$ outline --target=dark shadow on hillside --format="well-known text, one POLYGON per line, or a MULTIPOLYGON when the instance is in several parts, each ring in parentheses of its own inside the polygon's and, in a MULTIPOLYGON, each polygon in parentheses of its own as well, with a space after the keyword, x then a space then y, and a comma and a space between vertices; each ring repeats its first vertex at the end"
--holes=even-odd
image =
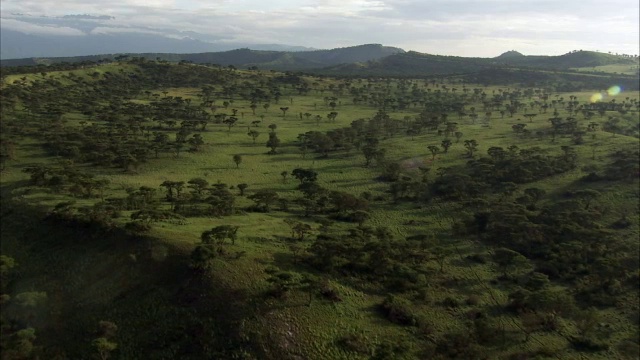
MULTIPOLYGON (((241 321, 254 315, 252 301, 248 294, 228 286, 214 275, 200 276, 189 267, 189 252, 156 238, 131 234, 119 228, 107 228, 98 223, 47 216, 43 211, 22 203, 15 203, 7 199, 8 187, 3 187, 2 216, 3 252, 9 250, 21 266, 20 277, 14 289, 22 289, 21 284, 31 284, 31 290, 47 292, 50 305, 57 310, 46 318, 45 326, 38 330, 38 343, 46 349, 63 348, 68 358, 89 358, 90 344, 99 320, 110 320, 118 326, 118 351, 123 358, 143 358, 208 359, 231 358, 240 351, 254 352, 240 337, 239 326, 241 321)), ((44 352, 45 358, 52 358, 52 354, 44 352)))

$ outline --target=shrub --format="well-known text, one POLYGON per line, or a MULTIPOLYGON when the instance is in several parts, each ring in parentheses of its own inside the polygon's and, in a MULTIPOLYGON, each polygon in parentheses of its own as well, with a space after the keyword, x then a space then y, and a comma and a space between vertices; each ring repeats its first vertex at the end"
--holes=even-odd
POLYGON ((467 259, 470 261, 480 264, 486 264, 487 262, 487 258, 485 255, 481 254, 472 254, 474 255, 470 255, 466 256, 466 260, 467 259))
POLYGON ((465 301, 466 305, 473 306, 475 306, 479 304, 480 302, 480 297, 476 295, 470 295, 465 301))
POLYGON ((337 290, 330 285, 329 282, 324 282, 320 290, 320 294, 325 298, 334 302, 341 302, 342 300, 337 290))
POLYGON ((418 325, 419 319, 411 307, 411 303, 406 299, 393 295, 389 295, 383 302, 381 305, 381 309, 387 319, 394 323, 404 325, 409 325, 413 326, 418 325))
POLYGON ((624 229, 629 227, 633 224, 632 223, 627 217, 625 213, 621 218, 613 222, 609 227, 613 229, 624 229))
POLYGON ((125 229, 134 233, 142 233, 147 232, 151 230, 151 225, 147 224, 137 221, 133 221, 131 222, 127 222, 125 226, 125 229))
POLYGON ((352 333, 343 336, 339 338, 337 342, 339 346, 345 349, 345 350, 363 354, 370 354, 372 350, 371 345, 365 335, 361 333, 352 333))
POLYGON ((529 276, 526 283, 526 287, 531 290, 540 290, 546 288, 549 284, 550 283, 549 279, 547 275, 539 272, 532 272, 529 276))
POLYGON ((460 306, 461 305, 459 301, 456 299, 452 297, 447 297, 442 301, 442 305, 449 308, 456 308, 460 306))
POLYGON ((440 339, 437 343, 436 348, 436 352, 450 359, 487 359, 487 356, 481 352, 480 348, 474 340, 474 335, 467 333, 455 333, 451 334, 447 334, 440 339))
POLYGON ((579 351, 585 351, 594 352, 605 351, 609 349, 610 345, 600 339, 597 339, 593 337, 584 336, 574 337, 576 336, 570 338, 570 342, 575 349, 579 351))
POLYGON ((630 340, 625 340, 618 343, 617 349, 618 353, 625 359, 637 359, 637 357, 640 352, 640 347, 638 343, 630 340))

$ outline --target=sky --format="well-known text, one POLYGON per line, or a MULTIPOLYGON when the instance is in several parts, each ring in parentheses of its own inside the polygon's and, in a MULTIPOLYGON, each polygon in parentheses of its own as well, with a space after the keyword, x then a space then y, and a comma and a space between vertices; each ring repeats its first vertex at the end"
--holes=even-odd
POLYGON ((188 37, 204 41, 230 43, 282 44, 326 49, 374 43, 432 54, 464 56, 493 57, 512 49, 527 55, 559 55, 574 50, 588 50, 638 55, 640 39, 639 0, 327 0, 102 0, 0 0, 0 30, 9 29, 32 34, 55 34, 63 36, 85 36, 98 33, 142 32, 176 38, 188 37), (105 17, 92 19, 62 17, 81 14, 105 17))

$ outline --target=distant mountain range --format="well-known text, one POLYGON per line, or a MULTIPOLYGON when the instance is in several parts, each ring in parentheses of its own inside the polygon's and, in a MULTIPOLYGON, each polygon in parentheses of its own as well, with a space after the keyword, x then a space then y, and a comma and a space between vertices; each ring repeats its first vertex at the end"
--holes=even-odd
POLYGON ((213 52, 226 51, 241 48, 251 48, 257 50, 282 51, 296 51, 313 50, 313 48, 275 44, 264 44, 211 42, 189 37, 186 33, 181 38, 177 36, 173 38, 155 34, 139 33, 141 32, 93 34, 82 36, 64 36, 40 34, 29 34, 4 28, 0 32, 0 60, 13 59, 49 57, 66 57, 85 56, 93 54, 109 54, 139 52, 186 53, 213 52))
MULTIPOLYGON (((146 53, 126 54, 131 57, 142 57, 153 60, 162 60, 174 62, 183 61, 204 64, 217 64, 223 66, 231 65, 244 68, 256 66, 261 69, 290 70, 304 70, 322 68, 341 64, 372 61, 396 54, 405 53, 403 49, 392 47, 383 46, 379 44, 369 44, 357 46, 324 50, 300 51, 277 51, 253 50, 246 48, 220 52, 192 53, 183 54, 173 53, 146 53)), ((73 62, 111 60, 124 54, 112 53, 114 54, 67 57, 47 57, 0 60, 0 66, 14 66, 48 64, 64 62, 73 62)))
POLYGON ((69 57, 48 57, 0 60, 0 66, 48 65, 58 63, 113 61, 125 55, 129 57, 143 57, 150 60, 161 60, 171 62, 186 62, 200 64, 216 64, 224 67, 231 65, 237 68, 256 68, 265 70, 298 71, 335 76, 419 76, 460 75, 465 77, 467 81, 489 84, 497 82, 502 83, 526 83, 531 85, 550 84, 562 84, 569 90, 575 82, 589 83, 593 87, 609 86, 612 82, 630 89, 638 89, 638 76, 611 73, 598 75, 576 72, 575 68, 586 68, 590 70, 594 67, 608 65, 623 65, 629 69, 638 69, 638 58, 587 51, 576 51, 558 56, 526 56, 516 51, 510 51, 494 58, 473 58, 425 54, 377 44, 366 44, 357 46, 324 50, 302 51, 278 51, 254 50, 246 48, 220 52, 184 53, 159 53, 155 52, 128 54, 117 53, 101 55, 69 57))
POLYGON ((437 75, 466 74, 498 67, 502 68, 509 67, 545 70, 566 70, 574 68, 583 68, 617 64, 633 66, 638 66, 638 58, 628 57, 589 51, 577 51, 557 56, 526 56, 516 51, 510 51, 493 58, 475 58, 433 55, 409 51, 365 62, 344 64, 323 68, 321 72, 333 75, 391 75, 395 76, 410 75, 437 75))

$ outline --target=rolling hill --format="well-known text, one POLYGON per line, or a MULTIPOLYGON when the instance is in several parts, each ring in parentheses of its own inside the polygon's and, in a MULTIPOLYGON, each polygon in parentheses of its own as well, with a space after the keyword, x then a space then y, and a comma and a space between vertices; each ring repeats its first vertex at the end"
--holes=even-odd
MULTIPOLYGON (((174 62, 184 61, 202 64, 218 64, 223 66, 232 65, 238 67, 248 67, 255 66, 266 69, 283 70, 296 70, 320 68, 344 63, 361 62, 379 59, 391 55, 405 52, 399 48, 383 46, 378 44, 367 44, 364 45, 326 50, 302 51, 271 51, 251 50, 247 48, 221 52, 214 52, 179 54, 171 53, 149 53, 127 54, 131 57, 142 57, 155 60, 159 59, 174 62)), ((105 55, 49 58, 33 58, 6 60, 0 62, 1 66, 16 66, 46 64, 65 62, 77 62, 88 61, 111 60, 121 54, 107 54, 105 55)))
MULTIPOLYGON (((255 67, 261 69, 288 71, 304 71, 319 74, 341 76, 414 76, 457 75, 468 74, 495 69, 514 69, 566 71, 585 69, 595 73, 597 67, 614 66, 637 68, 638 58, 588 51, 576 51, 557 56, 524 55, 516 51, 509 51, 494 58, 478 58, 436 55, 428 54, 375 44, 366 44, 357 46, 325 50, 303 51, 276 51, 256 50, 245 48, 221 52, 185 53, 138 53, 124 54, 131 57, 141 57, 151 60, 162 60, 170 62, 186 62, 200 64, 213 64, 243 68, 255 67)), ((123 54, 110 54, 86 56, 13 59, 0 61, 0 66, 18 66, 47 65, 61 63, 112 61, 123 54)), ((637 83, 635 76, 618 75, 629 79, 633 83, 637 83)), ((610 76, 606 73, 598 75, 610 76)))
POLYGON ((349 74, 368 75, 373 74, 399 76, 464 74, 497 67, 512 67, 548 70, 567 70, 573 68, 591 67, 615 64, 637 65, 637 59, 601 53, 585 51, 574 52, 558 56, 526 56, 513 50, 494 58, 474 58, 434 55, 411 51, 404 53, 394 54, 384 58, 363 63, 344 64, 323 69, 326 74, 339 75, 349 74))

